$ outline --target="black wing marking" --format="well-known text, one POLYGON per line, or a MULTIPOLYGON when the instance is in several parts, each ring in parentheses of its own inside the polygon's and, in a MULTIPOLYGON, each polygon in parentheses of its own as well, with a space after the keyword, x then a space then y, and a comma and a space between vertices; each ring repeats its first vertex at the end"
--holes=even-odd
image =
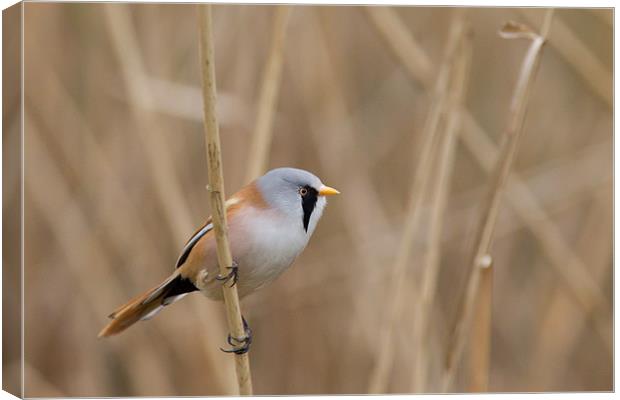
MULTIPOLYGON (((163 294, 162 299, 162 305, 166 305, 170 304, 180 297, 180 295, 198 290, 188 279, 182 277, 178 274, 175 273, 159 285, 147 298, 143 300, 141 304, 146 304, 163 294)), ((148 318, 143 317, 143 319, 148 319, 155 315, 157 312, 148 315, 148 318)))
POLYGON ((200 239, 202 237, 212 229, 213 227, 212 223, 207 223, 205 226, 195 233, 185 246, 176 264, 176 268, 178 268, 183 265, 183 264, 187 259, 191 251, 196 244, 200 239))
POLYGON ((168 285, 168 289, 162 301, 162 305, 166 306, 180 299, 186 294, 199 290, 189 279, 179 276, 174 280, 172 281, 170 285, 168 285))

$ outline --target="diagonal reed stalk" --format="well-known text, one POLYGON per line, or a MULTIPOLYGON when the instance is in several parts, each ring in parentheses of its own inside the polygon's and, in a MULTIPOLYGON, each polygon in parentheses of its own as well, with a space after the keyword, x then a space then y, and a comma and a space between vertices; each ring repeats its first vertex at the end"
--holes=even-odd
POLYGON ((275 12, 272 31, 270 50, 262 81, 255 128, 250 147, 250 152, 245 181, 248 182, 265 172, 267 166, 269 150, 273 134, 273 123, 277 102, 277 95, 280 87, 286 29, 291 11, 291 6, 284 5, 275 7, 275 12))
MULTIPOLYGON (((318 22, 311 25, 311 34, 316 46, 315 58, 324 62, 320 67, 314 66, 302 70, 307 73, 305 78, 294 80, 299 89, 303 106, 308 110, 308 122, 317 151, 317 157, 322 166, 347 194, 356 200, 354 207, 346 207, 342 210, 345 221, 344 228, 348 229, 354 239, 355 253, 360 254, 364 264, 373 267, 378 260, 376 255, 366 246, 361 245, 365 237, 376 236, 367 229, 370 224, 377 232, 386 232, 390 230, 390 222, 380 197, 370 178, 371 175, 366 153, 359 150, 357 131, 351 116, 351 105, 346 96, 344 84, 345 78, 343 66, 337 63, 342 51, 338 51, 334 42, 325 28, 329 26, 321 17, 318 22), (320 119, 315 114, 316 105, 311 102, 321 99, 319 105, 320 119), (353 170, 342 169, 342 165, 356 165, 353 170), (316 81, 323 82, 323 87, 307 83, 316 81), (323 95, 328 88, 330 96, 323 95), (325 134, 332 131, 335 134, 325 134), (358 217, 364 215, 363 219, 358 217)), ((308 13, 306 17, 315 21, 320 8, 308 13)), ((293 68, 294 63, 288 63, 289 68, 293 68)))
POLYGON ((451 330, 448 343, 443 380, 443 391, 447 391, 453 382, 457 365, 467 339, 480 281, 480 263, 488 257, 492 241, 501 198, 518 146, 521 135, 530 93, 540 61, 541 52, 549 30, 554 9, 549 9, 546 14, 540 33, 536 33, 524 25, 513 23, 507 23, 500 32, 503 37, 509 39, 519 39, 524 38, 532 41, 522 64, 509 110, 509 119, 498 158, 489 187, 487 196, 482 208, 483 212, 477 230, 475 244, 472 259, 468 266, 468 280, 464 296, 461 300, 456 322, 451 330))
POLYGON ((430 322, 437 285, 440 263, 440 253, 443 224, 453 169, 457 139, 461 126, 461 112, 469 76, 469 69, 471 61, 471 36, 469 31, 464 31, 451 79, 450 91, 447 97, 448 102, 446 110, 447 119, 443 142, 440 155, 430 217, 430 222, 426 228, 428 232, 428 248, 425 253, 422 265, 421 285, 418 298, 415 305, 413 347, 411 352, 414 362, 412 376, 412 391, 420 393, 427 391, 428 372, 430 364, 430 322))
MULTIPOLYGON (((103 296, 98 295, 100 283, 105 282, 111 287, 119 288, 123 286, 121 278, 108 269, 114 262, 99 240, 87 240, 93 236, 92 228, 93 224, 87 209, 77 201, 66 178, 48 149, 36 123, 32 119, 27 119, 28 133, 28 153, 32 160, 37 160, 28 171, 37 171, 35 176, 26 176, 25 183, 26 194, 32 203, 33 212, 40 213, 42 223, 49 226, 59 251, 67 254, 65 266, 73 277, 82 300, 82 305, 88 312, 88 316, 101 316, 109 313, 109 306, 103 296), (93 260, 91 268, 84 268, 84 264, 79 260, 93 260), (53 190, 47 190, 43 182, 52 185, 53 190), (76 247, 74 243, 83 243, 76 247)), ((148 380, 138 373, 132 380, 132 389, 140 393, 174 393, 174 382, 160 363, 154 362, 156 355, 145 346, 136 346, 123 342, 117 350, 119 354, 124 354, 129 368, 134 371, 148 370, 148 380)), ((151 337, 138 329, 133 339, 138 343, 155 343, 151 337)))
MULTIPOLYGON (((444 57, 435 85, 433 103, 430 108, 423 132, 423 141, 419 155, 419 160, 416 167, 408 202, 405 224, 395 262, 392 268, 388 292, 390 296, 386 307, 387 313, 381 326, 379 341, 379 348, 369 383, 368 392, 374 394, 383 392, 387 389, 390 368, 394 355, 394 331, 405 300, 405 281, 404 277, 409 263, 413 239, 420 220, 422 200, 427 187, 427 183, 432 171, 433 144, 436 140, 440 119, 446 108, 447 92, 455 54, 458 44, 463 32, 463 24, 461 16, 457 15, 451 30, 444 57)), ((384 10, 372 8, 372 10, 384 10)))
POLYGON ((381 37, 412 76, 419 77, 421 82, 425 83, 433 80, 433 66, 430 59, 426 54, 421 46, 414 40, 413 36, 409 34, 407 27, 397 15, 393 7, 367 6, 363 8, 367 16, 375 27, 381 33, 381 37))
MULTIPOLYGON (((525 181, 516 172, 509 177, 507 188, 509 203, 511 207, 539 241, 542 250, 564 285, 561 287, 577 304, 581 305, 584 312, 593 318, 595 331, 611 351, 613 344, 607 328, 608 322, 608 317, 611 313, 601 286, 592 275, 587 265, 574 249, 563 237, 562 233, 540 201, 530 189, 525 181)), ((493 143, 475 124, 471 119, 467 119, 464 123, 471 128, 466 129, 461 136, 463 143, 485 171, 490 172, 493 168, 493 161, 497 156, 498 151, 493 143)))
MULTIPOLYGON (((597 56, 571 28, 559 18, 556 18, 553 29, 549 36, 548 40, 550 46, 557 50, 560 55, 571 65, 593 92, 603 100, 610 109, 613 105, 613 74, 608 70, 597 56)), ((529 8, 519 8, 519 13, 531 24, 536 24, 538 20, 536 17, 536 10, 529 8)), ((581 12, 585 13, 587 11, 583 10, 581 12)))
MULTIPOLYGON (((158 193, 168 224, 176 239, 182 242, 186 239, 186 234, 194 229, 194 225, 188 212, 188 207, 183 206, 186 202, 179 181, 175 175, 175 165, 164 140, 156 137, 161 131, 153 120, 153 117, 137 107, 132 107, 137 126, 137 132, 144 144, 145 153, 158 193)), ((146 109, 152 109, 152 95, 146 77, 146 71, 140 48, 127 5, 109 3, 104 5, 105 15, 105 20, 112 42, 114 51, 122 68, 122 76, 130 101, 132 105, 147 104, 146 109)))
MULTIPOLYGON (((567 372, 573 365, 570 360, 580 345, 585 331, 594 328, 598 330, 599 322, 592 326, 592 322, 597 320, 596 314, 603 314, 606 322, 605 329, 607 338, 605 342, 609 355, 613 354, 613 323, 611 310, 592 310, 586 314, 577 312, 570 297, 559 287, 552 290, 541 320, 540 333, 532 347, 530 367, 532 383, 529 390, 553 387, 561 382, 567 372)), ((610 259, 613 255, 613 241, 610 233, 613 229, 613 187, 611 180, 594 199, 584 222, 580 227, 579 237, 576 241, 576 250, 581 250, 582 257, 587 260, 596 280, 602 285, 612 276, 613 263, 610 259)))
MULTIPOLYGON (((216 88, 211 9, 211 5, 198 5, 200 34, 200 56, 202 77, 203 97, 205 124, 206 155, 208 164, 208 184, 207 189, 209 193, 214 231, 216 239, 218 263, 221 275, 225 276, 233 262, 227 235, 228 231, 224 202, 224 187, 219 130, 216 113, 216 88)), ((239 338, 246 337, 240 309, 239 299, 236 286, 222 285, 228 324, 232 336, 239 338)), ((249 357, 246 352, 245 354, 235 354, 235 365, 240 395, 252 395, 252 387, 249 357)))

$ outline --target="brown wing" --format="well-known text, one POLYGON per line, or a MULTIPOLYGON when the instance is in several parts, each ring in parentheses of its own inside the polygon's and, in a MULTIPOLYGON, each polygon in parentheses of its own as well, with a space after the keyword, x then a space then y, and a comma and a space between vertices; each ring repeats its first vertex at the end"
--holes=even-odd
MULTIPOLYGON (((225 203, 227 217, 229 220, 244 203, 250 203, 253 207, 262 208, 268 207, 257 188, 255 183, 251 183, 240 190, 225 203)), ((175 267, 178 268, 186 262, 189 255, 200 239, 213 229, 212 219, 210 216, 203 226, 196 231, 187 242, 178 259, 175 267)))

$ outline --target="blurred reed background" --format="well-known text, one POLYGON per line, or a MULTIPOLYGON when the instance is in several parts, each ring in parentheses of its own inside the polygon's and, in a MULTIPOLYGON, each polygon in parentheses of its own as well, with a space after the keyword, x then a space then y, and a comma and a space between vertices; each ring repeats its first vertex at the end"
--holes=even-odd
MULTIPOLYGON (((466 348, 451 387, 442 386, 451 331, 465 289, 475 226, 509 114, 510 101, 528 43, 501 39, 496 33, 507 20, 522 21, 539 30, 544 9, 474 8, 462 13, 450 8, 292 7, 215 5, 214 9, 216 66, 226 191, 231 194, 247 182, 257 145, 267 147, 267 167, 294 166, 312 171, 343 193, 331 201, 310 244, 294 266, 273 285, 243 301, 242 307, 255 332, 251 361, 255 394, 334 394, 380 392, 426 392, 483 390, 498 391, 561 391, 612 390, 612 42, 612 10, 556 9, 530 100, 523 136, 502 202, 494 239, 489 368, 466 348), (419 218, 399 280, 402 296, 394 302, 393 273, 406 223, 412 187, 443 66, 456 56, 446 90, 453 94, 459 83, 467 113, 452 105, 442 113, 427 165, 423 200, 417 203, 419 218), (454 57, 446 56, 456 37, 462 44, 454 57), (449 128, 456 136, 449 152, 445 133, 449 128), (421 282, 429 285, 426 300, 420 304, 421 282), (386 316, 393 316, 393 324, 386 335, 386 316), (421 312, 428 326, 419 334, 421 312)), ((111 309, 168 275, 186 238, 208 217, 196 7, 182 4, 99 4, 25 3, 25 383, 27 396, 100 396, 211 395, 236 393, 232 358, 220 352, 226 334, 223 307, 194 294, 155 317, 108 341, 95 338, 111 309)), ((10 367, 17 371, 19 349, 6 349, 10 367)), ((5 208, 18 198, 4 198, 5 208)), ((18 325, 18 312, 8 317, 18 325)))

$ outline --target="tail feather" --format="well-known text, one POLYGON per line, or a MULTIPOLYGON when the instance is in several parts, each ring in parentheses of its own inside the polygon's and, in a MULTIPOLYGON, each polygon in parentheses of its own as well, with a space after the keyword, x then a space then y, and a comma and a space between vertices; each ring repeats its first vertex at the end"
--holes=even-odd
POLYGON ((140 295, 135 297, 112 312, 109 316, 112 320, 104 327, 98 335, 98 337, 108 337, 120 333, 138 321, 150 319, 164 307, 181 298, 186 294, 197 289, 188 281, 176 272, 160 284, 140 295))

